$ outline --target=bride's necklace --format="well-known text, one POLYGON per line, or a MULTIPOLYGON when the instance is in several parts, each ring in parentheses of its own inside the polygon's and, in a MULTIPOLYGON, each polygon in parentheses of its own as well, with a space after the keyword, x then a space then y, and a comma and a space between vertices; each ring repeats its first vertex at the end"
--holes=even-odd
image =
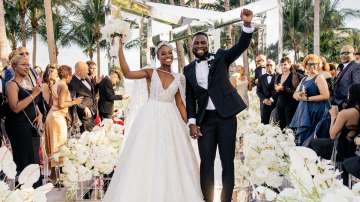
POLYGON ((172 74, 172 72, 170 71, 165 70, 158 68, 157 70, 168 74, 172 74))

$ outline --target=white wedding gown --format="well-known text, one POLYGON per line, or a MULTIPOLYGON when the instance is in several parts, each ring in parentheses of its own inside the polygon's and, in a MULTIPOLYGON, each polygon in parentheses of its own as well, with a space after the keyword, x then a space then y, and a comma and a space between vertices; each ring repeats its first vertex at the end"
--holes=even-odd
POLYGON ((188 131, 188 128, 182 119, 175 102, 175 95, 182 87, 180 80, 185 78, 179 74, 174 74, 174 80, 167 89, 163 88, 161 81, 156 70, 154 70, 152 76, 150 87, 150 93, 148 101, 140 108, 132 123, 128 132, 119 160, 118 164, 108 189, 104 197, 103 201, 108 202, 203 202, 202 192, 200 187, 199 168, 188 131))

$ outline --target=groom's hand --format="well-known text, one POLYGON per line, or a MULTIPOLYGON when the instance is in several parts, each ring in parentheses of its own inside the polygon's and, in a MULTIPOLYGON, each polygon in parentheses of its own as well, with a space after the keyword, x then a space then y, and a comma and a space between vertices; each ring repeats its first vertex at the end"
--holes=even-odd
POLYGON ((190 130, 190 136, 194 139, 198 139, 198 137, 202 136, 200 131, 200 127, 198 127, 198 126, 194 124, 190 124, 189 126, 190 130))
POLYGON ((251 27, 251 23, 253 16, 253 12, 251 10, 247 9, 243 9, 241 12, 241 16, 240 14, 241 19, 243 22, 245 27, 251 27))

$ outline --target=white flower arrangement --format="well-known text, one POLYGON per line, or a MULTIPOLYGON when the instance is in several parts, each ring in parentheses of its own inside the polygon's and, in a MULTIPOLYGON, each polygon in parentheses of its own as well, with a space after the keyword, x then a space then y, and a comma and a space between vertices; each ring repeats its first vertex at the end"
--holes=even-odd
POLYGON ((69 139, 66 144, 61 147, 58 155, 63 158, 62 173, 60 177, 63 182, 63 184, 71 190, 75 190, 79 182, 84 182, 105 174, 110 174, 114 169, 123 140, 124 127, 113 123, 112 119, 104 119, 101 127, 96 127, 90 132, 84 132, 79 139, 69 139))
POLYGON ((35 189, 32 187, 35 182, 37 182, 40 176, 40 168, 38 164, 31 164, 26 167, 19 175, 18 180, 19 185, 12 190, 11 190, 9 186, 5 181, 8 179, 15 179, 16 173, 16 168, 11 151, 7 147, 3 146, 0 149, 0 172, 2 171, 6 176, 6 178, 0 181, 0 201, 5 202, 47 202, 46 194, 52 190, 53 186, 51 183, 48 183, 35 189))

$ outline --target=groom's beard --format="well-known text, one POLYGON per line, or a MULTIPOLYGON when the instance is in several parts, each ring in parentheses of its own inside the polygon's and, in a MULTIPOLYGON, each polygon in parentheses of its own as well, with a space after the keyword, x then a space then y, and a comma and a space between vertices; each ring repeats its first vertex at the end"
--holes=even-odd
POLYGON ((208 55, 209 55, 209 52, 208 51, 204 52, 205 53, 201 56, 200 57, 194 48, 193 51, 192 51, 195 57, 199 59, 200 60, 206 60, 208 55))

